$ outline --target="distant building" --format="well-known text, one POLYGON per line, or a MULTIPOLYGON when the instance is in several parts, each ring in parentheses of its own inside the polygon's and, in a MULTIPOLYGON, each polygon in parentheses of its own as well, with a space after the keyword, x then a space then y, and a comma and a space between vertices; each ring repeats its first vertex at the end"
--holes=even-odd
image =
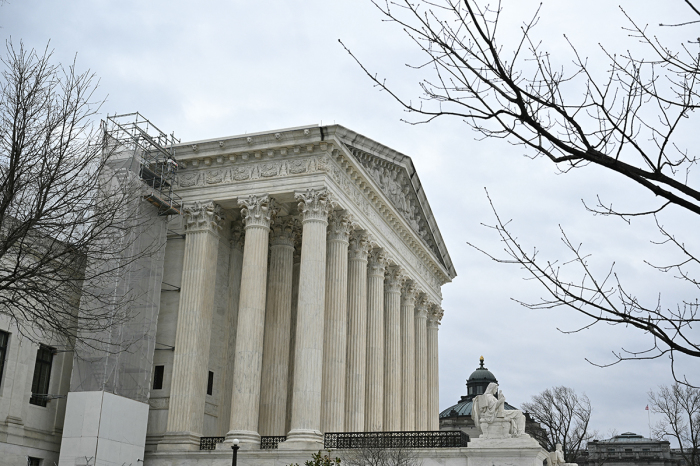
POLYGON ((652 466, 679 466, 683 464, 671 451, 670 442, 662 440, 653 440, 631 432, 627 432, 605 440, 593 440, 589 442, 586 454, 576 462, 581 466, 633 466, 637 465, 652 466))
MULTIPOLYGON (((478 395, 483 394, 489 383, 498 383, 493 373, 484 366, 484 359, 482 355, 480 358, 480 365, 469 377, 467 381, 467 394, 461 397, 458 403, 442 411, 439 416, 439 422, 440 430, 460 430, 468 434, 470 438, 475 438, 481 436, 481 429, 475 425, 471 415, 472 413, 473 399, 478 395)), ((528 413, 524 413, 526 417, 526 432, 541 443, 544 435, 544 431, 537 422, 532 419, 528 413)), ((517 408, 505 402, 505 410, 516 410, 517 408)))

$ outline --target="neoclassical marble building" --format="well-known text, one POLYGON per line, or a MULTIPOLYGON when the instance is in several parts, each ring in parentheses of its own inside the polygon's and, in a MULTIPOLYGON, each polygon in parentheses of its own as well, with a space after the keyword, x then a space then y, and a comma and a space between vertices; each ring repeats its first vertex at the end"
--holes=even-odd
POLYGON ((288 436, 281 448, 298 448, 321 442, 323 432, 438 430, 438 326, 443 315, 441 286, 457 276, 410 158, 342 126, 306 127, 180 144, 174 153, 179 165, 175 186, 185 205, 183 216, 173 218, 169 228, 154 366, 164 366, 162 388, 151 390, 147 450, 198 449, 201 436, 222 436, 241 439, 242 447, 258 448, 261 436, 288 436))

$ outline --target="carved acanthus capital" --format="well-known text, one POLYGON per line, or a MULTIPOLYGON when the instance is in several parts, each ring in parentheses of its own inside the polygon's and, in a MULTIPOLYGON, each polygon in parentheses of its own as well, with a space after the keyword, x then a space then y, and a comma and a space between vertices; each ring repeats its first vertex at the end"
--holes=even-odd
POLYGON ((252 195, 238 199, 238 205, 242 207, 241 214, 243 220, 246 228, 255 226, 269 228, 275 217, 278 210, 275 205, 275 201, 266 194, 262 195, 252 195))
POLYGON ((371 247, 369 236, 364 230, 354 230, 350 235, 348 252, 349 260, 360 260, 367 261, 369 252, 371 247))
POLYGON ((298 208, 302 218, 302 222, 315 221, 327 222, 329 213, 333 210, 335 204, 329 191, 324 187, 319 189, 308 189, 305 191, 295 193, 295 199, 299 201, 298 208))
POLYGON ((403 305, 411 306, 415 305, 417 295, 417 291, 415 283, 411 280, 406 280, 402 288, 401 292, 401 296, 403 305))
POLYGON ((429 328, 435 328, 437 329, 443 316, 444 312, 440 306, 433 303, 428 306, 428 322, 427 324, 429 328))
POLYGON ((388 267, 387 268, 385 278, 385 291, 392 293, 401 293, 401 289, 404 282, 405 278, 403 271, 400 266, 393 265, 388 267))
POLYGON ((223 217, 221 214, 221 207, 213 202, 195 202, 185 207, 184 211, 185 227, 187 233, 202 231, 209 231, 213 233, 217 233, 222 229, 223 223, 223 217))
POLYGON ((271 229, 271 236, 270 240, 271 246, 283 245, 282 246, 294 247, 295 242, 295 238, 297 234, 294 223, 299 221, 289 216, 282 219, 277 219, 271 229))
POLYGON ((414 309, 415 317, 423 319, 427 319, 428 313, 428 303, 427 296, 422 293, 418 295, 416 300, 414 309))
POLYGON ((378 276, 383 278, 385 274, 386 268, 388 264, 384 250, 380 248, 375 248, 370 251, 368 258, 368 275, 373 276, 378 276))
POLYGON ((339 241, 348 242, 350 234, 352 230, 352 223, 353 221, 352 216, 342 211, 335 211, 329 214, 328 221, 327 233, 329 241, 339 241))

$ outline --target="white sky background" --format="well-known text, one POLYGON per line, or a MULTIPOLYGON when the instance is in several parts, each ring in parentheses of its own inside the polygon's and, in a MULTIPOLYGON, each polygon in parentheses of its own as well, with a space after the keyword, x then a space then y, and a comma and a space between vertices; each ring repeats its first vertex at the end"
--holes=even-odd
MULTIPOLYGON (((650 245, 650 239, 660 239, 649 220, 635 220, 630 227, 619 219, 595 217, 585 211, 580 200, 594 204, 596 193, 621 209, 652 205, 652 197, 619 177, 592 166, 563 176, 545 159, 528 160, 521 149, 500 141, 476 141, 477 134, 460 121, 447 119, 415 127, 398 121, 408 117, 388 95, 377 90, 337 42, 339 38, 372 70, 384 77, 404 96, 418 98, 420 73, 403 66, 424 59, 397 26, 383 22, 379 13, 367 0, 205 1, 72 1, 13 0, 0 7, 0 37, 43 50, 50 39, 56 61, 67 64, 77 52, 78 70, 91 69, 101 79, 99 97, 108 96, 102 111, 112 113, 140 112, 163 130, 187 141, 312 124, 341 124, 412 157, 459 276, 443 288, 445 313, 440 332, 440 408, 449 407, 466 393, 465 381, 483 355, 511 404, 518 405, 549 386, 564 385, 589 395, 594 408, 592 427, 606 433, 611 429, 647 434, 647 391, 673 382, 667 360, 623 363, 605 370, 588 364, 584 357, 599 363, 613 362, 611 350, 645 348, 648 340, 636 330, 601 325, 575 335, 564 335, 556 329, 575 329, 587 321, 568 310, 531 311, 509 299, 536 300, 543 292, 516 267, 497 264, 465 245, 467 241, 496 254, 500 249, 496 235, 479 225, 493 222, 483 187, 488 189, 503 219, 513 219, 512 228, 524 245, 541 248, 544 257, 560 258, 559 224, 593 256, 589 263, 603 272, 613 261, 625 284, 641 298, 653 303, 660 290, 667 306, 694 296, 691 290, 650 270, 642 259, 667 259, 669 250, 650 245)), ((625 19, 614 1, 548 0, 542 6, 540 26, 535 31, 560 64, 572 59, 561 34, 566 33, 581 51, 604 69, 597 41, 620 53, 636 45, 619 29, 625 19)), ((621 4, 639 23, 678 22, 689 17, 681 0, 666 1, 663 8, 652 9, 659 2, 626 0, 621 4)), ((500 33, 513 38, 519 23, 535 11, 537 1, 504 0, 505 16, 500 33)), ((693 240, 699 221, 678 209, 662 217, 686 243, 693 240)), ((700 379, 700 365, 697 360, 684 363, 683 373, 700 379)), ((685 144, 697 147, 697 132, 685 131, 685 144)), ((662 34, 680 34, 692 31, 675 29, 662 34)))

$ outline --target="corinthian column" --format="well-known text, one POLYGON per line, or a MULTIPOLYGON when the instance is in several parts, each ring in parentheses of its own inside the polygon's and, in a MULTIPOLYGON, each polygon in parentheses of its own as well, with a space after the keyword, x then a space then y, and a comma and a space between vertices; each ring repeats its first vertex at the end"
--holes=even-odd
POLYGON ((176 332, 170 405, 168 416, 167 433, 158 449, 197 449, 198 438, 203 432, 206 386, 203 382, 207 376, 216 274, 216 258, 222 219, 219 206, 211 202, 206 203, 195 203, 185 209, 186 236, 184 258, 176 332))
POLYGON ((324 342, 321 423, 321 432, 342 432, 344 425, 345 374, 346 366, 347 312, 348 265, 348 253, 349 235, 351 227, 348 216, 339 211, 332 213, 329 218, 327 246, 324 342))
POLYGON ((326 230, 328 222, 328 213, 332 209, 330 195, 325 188, 295 193, 295 197, 299 202, 298 208, 302 217, 302 242, 295 347, 294 382, 293 388, 291 430, 287 437, 287 441, 280 444, 280 449, 320 448, 323 439, 320 429, 321 397, 323 353, 325 288, 326 252, 326 230))
POLYGON ((416 384, 416 421, 415 430, 422 431, 428 430, 428 423, 427 419, 428 407, 428 401, 427 394, 428 390, 427 367, 427 305, 424 295, 417 300, 415 307, 415 362, 416 372, 415 376, 416 384))
POLYGON ((401 339, 402 381, 401 385, 402 389, 402 430, 407 431, 415 431, 415 335, 414 308, 416 296, 415 284, 407 281, 402 289, 401 300, 401 339))
POLYGON ((348 309, 348 333, 345 410, 345 432, 357 432, 364 430, 365 386, 367 341, 366 337, 367 325, 367 260, 370 247, 367 236, 364 232, 356 231, 351 235, 349 248, 348 309))
POLYGON ((427 328, 427 379, 428 421, 427 425, 429 430, 439 430, 439 390, 438 367, 438 327, 442 314, 442 310, 437 306, 433 304, 428 315, 427 328))
POLYGON ((401 412, 402 408, 401 399, 401 370, 402 366, 401 351, 401 335, 400 312, 401 290, 403 279, 400 268, 395 265, 388 268, 385 280, 384 307, 385 335, 384 382, 384 417, 383 422, 385 431, 400 431, 402 420, 401 412))
POLYGON ((292 282, 294 243, 294 235, 292 219, 288 219, 276 225, 272 228, 267 294, 263 351, 260 411, 260 434, 268 436, 281 436, 286 434, 285 428, 291 319, 292 282))
POLYGON ((276 212, 273 200, 267 195, 253 195, 237 200, 241 208, 241 215, 245 224, 245 240, 243 258, 233 382, 230 430, 225 437, 228 444, 235 438, 240 440, 242 448, 251 448, 261 442, 258 430, 261 374, 266 294, 267 264, 270 226, 276 212))
POLYGON ((387 262, 381 249, 373 249, 369 255, 368 260, 368 293, 367 342, 367 369, 365 403, 365 431, 383 431, 384 381, 384 277, 387 262))

